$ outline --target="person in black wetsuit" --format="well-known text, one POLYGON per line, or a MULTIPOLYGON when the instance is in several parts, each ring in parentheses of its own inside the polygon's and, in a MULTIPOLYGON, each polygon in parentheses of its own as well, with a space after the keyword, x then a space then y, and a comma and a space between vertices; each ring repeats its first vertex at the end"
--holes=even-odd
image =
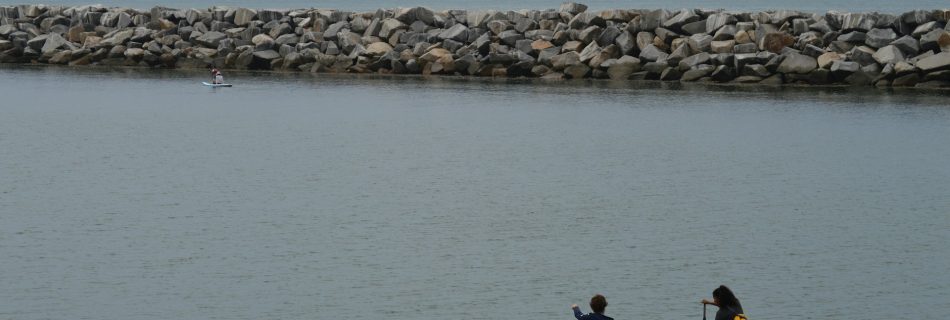
POLYGON ((713 300, 711 301, 705 299, 701 300, 703 304, 709 304, 717 306, 719 309, 716 314, 715 320, 734 320, 735 316, 739 314, 744 314, 741 304, 732 291, 726 286, 722 285, 713 291, 713 300))
POLYGON ((579 306, 574 303, 571 307, 573 311, 574 315, 577 320, 613 320, 613 318, 603 315, 605 307, 606 309, 607 303, 606 298, 602 295, 598 294, 591 298, 590 302, 590 306, 593 312, 585 315, 581 312, 579 306))

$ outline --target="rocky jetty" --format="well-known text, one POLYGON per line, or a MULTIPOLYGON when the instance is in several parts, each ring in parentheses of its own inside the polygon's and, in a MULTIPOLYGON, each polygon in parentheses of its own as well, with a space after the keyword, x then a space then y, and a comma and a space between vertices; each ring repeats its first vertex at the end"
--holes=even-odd
POLYGON ((202 68, 212 63, 223 69, 293 70, 306 72, 463 75, 505 77, 538 77, 546 79, 597 78, 624 80, 696 81, 777 84, 792 83, 822 85, 835 84, 940 88, 950 87, 950 9, 910 11, 902 14, 829 12, 821 14, 794 11, 740 12, 695 9, 669 10, 618 9, 590 12, 584 4, 566 3, 557 9, 512 11, 432 10, 424 7, 387 9, 365 12, 318 9, 275 10, 225 7, 202 9, 152 8, 148 11, 92 5, 72 7, 37 5, 0 6, 0 62, 153 67, 158 68, 202 68))

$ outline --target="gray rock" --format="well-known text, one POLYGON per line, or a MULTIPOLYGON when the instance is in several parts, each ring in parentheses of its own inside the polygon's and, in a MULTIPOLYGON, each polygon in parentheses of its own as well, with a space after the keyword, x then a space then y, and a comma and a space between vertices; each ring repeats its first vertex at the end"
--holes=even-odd
POLYGON ((716 53, 732 53, 735 46, 735 40, 729 40, 727 41, 712 41, 710 47, 711 52, 716 53))
POLYGON ((783 23, 791 20, 795 18, 800 18, 806 16, 802 12, 790 10, 777 10, 769 15, 771 23, 779 25, 783 23))
POLYGON ((920 82, 920 77, 917 73, 908 74, 894 79, 891 85, 894 87, 912 87, 920 82))
POLYGON ((616 39, 621 35, 621 30, 613 25, 609 27, 605 28, 596 41, 600 46, 607 46, 614 43, 616 39))
POLYGON ((914 38, 910 36, 904 36, 890 43, 892 45, 900 49, 902 53, 906 56, 911 56, 916 55, 919 51, 919 45, 918 41, 914 38))
POLYGON ((668 19, 670 14, 665 10, 659 9, 657 10, 641 12, 639 30, 644 31, 650 31, 655 29, 659 27, 668 19))
POLYGON ((275 44, 280 45, 296 45, 299 41, 299 37, 294 34, 285 34, 278 37, 274 40, 275 44))
POLYGON ((43 34, 35 37, 27 41, 27 46, 34 51, 38 52, 42 51, 41 50, 44 46, 46 41, 49 37, 49 35, 47 34, 43 34))
POLYGON ((919 69, 913 65, 905 61, 901 61, 894 64, 894 70, 895 74, 900 75, 898 76, 903 75, 911 73, 915 73, 919 71, 919 69))
POLYGON ((806 44, 800 53, 817 58, 819 56, 827 52, 827 51, 821 48, 811 44, 806 44))
POLYGON ((637 47, 635 38, 631 32, 625 30, 617 37, 616 37, 614 42, 620 49, 622 54, 632 54, 637 47))
POLYGON ((853 31, 848 33, 840 35, 837 39, 838 41, 842 41, 856 43, 864 43, 867 39, 867 35, 865 32, 857 31, 853 31))
POLYGON ((697 21, 685 24, 680 29, 685 33, 689 35, 698 34, 706 34, 706 21, 704 20, 697 21))
MULTIPOLYGON (((258 12, 257 16, 261 21, 266 23, 272 21, 276 21, 280 20, 284 17, 285 13, 284 11, 264 9, 258 12)), ((237 15, 235 15, 235 20, 237 20, 237 15)))
POLYGON ((778 72, 789 74, 791 73, 806 74, 817 68, 817 60, 814 58, 806 55, 794 53, 786 54, 784 59, 778 68, 778 72))
POLYGON ((832 62, 830 70, 835 77, 839 79, 843 79, 851 74, 860 71, 860 66, 857 62, 840 60, 836 60, 832 62))
POLYGON ((581 31, 577 34, 577 40, 585 44, 593 42, 602 34, 603 30, 600 26, 591 26, 581 31))
POLYGON ((498 36, 505 45, 511 46, 515 46, 517 41, 525 39, 523 35, 514 30, 507 30, 498 35, 498 36))
POLYGON ((700 65, 683 73, 679 81, 694 81, 707 76, 711 73, 716 70, 716 66, 709 65, 703 64, 705 65, 700 65))
POLYGON ((570 78, 575 79, 581 79, 589 76, 591 72, 591 68, 586 65, 582 64, 574 65, 568 67, 564 69, 564 74, 570 78))
POLYGON ((596 42, 592 42, 586 46, 581 52, 579 56, 581 62, 586 63, 596 56, 601 53, 602 49, 596 42))
POLYGON ((750 65, 745 65, 742 70, 741 74, 744 76, 754 76, 764 78, 770 76, 772 73, 768 71, 768 70, 764 65, 758 64, 752 64, 750 65))
POLYGON ((714 81, 723 82, 730 81, 736 78, 735 70, 725 65, 721 65, 716 67, 716 69, 712 72, 710 76, 714 81))
POLYGON ((718 30, 715 34, 713 38, 714 41, 722 41, 735 39, 736 34, 739 30, 733 25, 726 25, 718 30))
POLYGON ((859 46, 854 48, 851 52, 851 60, 857 62, 863 66, 871 65, 872 64, 876 64, 876 61, 873 56, 877 51, 873 49, 865 46, 859 46))
POLYGON ((637 33, 636 37, 637 49, 642 50, 653 43, 654 36, 652 33, 648 32, 641 32, 637 33))
POLYGON ((507 21, 495 20, 496 21, 491 21, 486 24, 488 28, 494 35, 498 35, 507 30, 511 28, 511 24, 507 21))
POLYGON ((861 13, 847 13, 836 16, 840 23, 841 27, 839 28, 843 31, 855 31, 866 32, 874 27, 876 22, 869 14, 861 13))
POLYGON ((239 8, 234 11, 234 24, 238 26, 246 26, 252 21, 253 21, 257 13, 255 10, 246 8, 239 8))
POLYGON ((583 12, 575 16, 569 21, 568 26, 572 29, 583 29, 589 26, 593 26, 606 27, 606 21, 598 15, 593 13, 587 12, 583 12))
POLYGON ((324 33, 325 39, 331 41, 336 41, 339 33, 345 29, 349 30, 349 22, 342 21, 329 25, 324 33))
POLYGON ((217 48, 221 41, 227 38, 227 35, 223 33, 215 31, 211 31, 206 33, 195 39, 195 42, 198 44, 208 48, 217 48))
POLYGON ((920 49, 926 51, 941 51, 941 38, 944 43, 950 43, 950 32, 941 29, 937 29, 929 32, 925 34, 920 37, 920 49))
POLYGON ((629 78, 633 73, 640 71, 640 63, 639 59, 629 56, 625 56, 610 65, 607 71, 608 75, 610 79, 619 80, 625 80, 629 78))
MULTIPOLYGON (((381 38, 388 39, 392 37, 397 30, 405 30, 409 27, 400 21, 392 18, 387 18, 382 21, 380 27, 378 35, 381 38)), ((329 26, 328 29, 329 32, 329 26)))
POLYGON ((917 26, 914 30, 911 35, 915 38, 919 38, 923 35, 932 31, 939 29, 938 21, 932 21, 927 23, 917 26))
POLYGON ((48 54, 60 49, 68 48, 67 45, 69 44, 67 40, 58 34, 56 33, 51 33, 43 45, 40 51, 41 54, 48 54))
POLYGON ((881 48, 888 45, 897 38, 897 34, 893 30, 888 28, 889 29, 874 29, 870 30, 867 34, 867 38, 865 44, 873 48, 881 48))
POLYGON ((896 63, 905 60, 905 57, 901 51, 897 47, 892 45, 889 45, 877 50, 873 55, 874 60, 881 65, 890 64, 896 63))
POLYGON ((711 58, 709 54, 705 52, 700 52, 700 53, 693 55, 679 61, 678 66, 681 70, 688 70, 702 64, 708 64, 711 58))
POLYGON ((560 5, 559 12, 566 12, 574 15, 585 12, 589 7, 585 5, 572 2, 567 2, 560 5))
POLYGON ((571 51, 552 57, 551 62, 553 70, 558 71, 563 70, 569 66, 581 64, 580 56, 577 52, 571 51))
POLYGON ((642 49, 639 58, 645 61, 654 61, 666 59, 670 55, 651 44, 646 47, 642 49))
POLYGON ((703 52, 710 51, 711 47, 711 44, 713 40, 713 36, 702 34, 698 34, 688 37, 687 43, 690 47, 692 51, 697 52, 703 52))
POLYGON ((464 25, 460 24, 456 24, 451 27, 439 33, 437 37, 442 40, 449 39, 460 42, 467 42, 469 35, 469 29, 464 25))
POLYGON ((808 30, 815 31, 816 31, 822 34, 826 34, 830 33, 834 31, 827 21, 828 20, 820 20, 820 21, 813 23, 808 26, 808 30))
POLYGON ((688 23, 698 21, 702 18, 692 10, 688 9, 684 9, 679 11, 676 15, 662 23, 662 27, 673 30, 681 30, 682 26, 688 23))
POLYGON ((708 33, 713 34, 721 28, 726 25, 732 25, 736 23, 737 19, 733 15, 725 13, 717 13, 709 15, 705 21, 705 31, 708 33))
POLYGON ((756 53, 758 48, 756 44, 752 43, 747 43, 745 44, 739 44, 734 46, 733 51, 733 52, 737 54, 750 53, 756 53))
POLYGON ((947 69, 950 69, 950 52, 942 52, 923 59, 917 62, 917 67, 926 72, 930 72, 947 69))
POLYGON ((680 79, 683 73, 676 68, 668 67, 660 74, 659 80, 664 81, 676 81, 680 79))

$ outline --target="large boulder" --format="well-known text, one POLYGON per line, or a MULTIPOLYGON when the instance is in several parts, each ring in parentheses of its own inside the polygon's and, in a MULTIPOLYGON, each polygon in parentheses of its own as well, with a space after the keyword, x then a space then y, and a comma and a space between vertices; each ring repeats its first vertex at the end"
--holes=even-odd
POLYGON ((438 38, 442 40, 449 39, 460 42, 467 42, 469 35, 469 29, 464 25, 459 23, 454 25, 438 34, 438 38))
POLYGON ((561 4, 559 10, 561 12, 565 12, 574 15, 585 12, 589 7, 585 5, 572 2, 566 2, 561 4))
POLYGON ((893 30, 889 28, 882 29, 874 29, 870 30, 867 34, 867 38, 864 43, 869 46, 875 48, 881 48, 889 44, 897 38, 897 34, 893 30))
POLYGON ((560 71, 566 68, 573 65, 581 64, 580 56, 576 51, 571 51, 558 55, 551 58, 551 65, 554 71, 560 71))
POLYGON ((669 54, 661 50, 654 45, 650 44, 641 50, 639 57, 641 60, 650 61, 654 61, 661 60, 667 58, 669 54))
POLYGON ((682 26, 688 23, 699 21, 701 18, 694 10, 688 9, 684 9, 679 11, 676 15, 662 23, 662 27, 672 30, 680 30, 682 26))
POLYGON ((69 43, 65 38, 56 33, 50 33, 47 39, 44 44, 40 50, 41 54, 48 54, 53 52, 57 50, 66 48, 69 43))
POLYGON ((946 45, 950 46, 950 32, 940 29, 936 29, 925 34, 920 37, 920 49, 926 51, 940 51, 942 43, 946 45))
POLYGON ((916 66, 925 72, 929 72, 947 69, 950 69, 950 52, 941 52, 941 53, 922 59, 917 62, 916 66))
POLYGON ((782 53, 783 49, 795 43, 796 39, 792 36, 783 32, 772 32, 765 35, 762 41, 762 49, 777 54, 782 53))
POLYGON ((256 10, 245 8, 238 8, 234 10, 234 24, 241 27, 244 27, 251 23, 251 21, 254 21, 254 17, 258 15, 256 10))
POLYGON ((710 34, 714 34, 719 29, 726 25, 731 25, 736 23, 737 19, 733 15, 725 13, 717 13, 709 15, 705 22, 705 31, 710 34))
POLYGON ((221 41, 227 38, 227 35, 223 33, 215 31, 210 31, 206 33, 195 39, 195 42, 205 47, 210 48, 217 48, 221 41))
POLYGON ((873 55, 874 60, 878 63, 882 65, 891 64, 906 60, 905 59, 904 55, 896 46, 890 45, 884 47, 877 50, 873 55))
POLYGON ((594 13, 587 12, 583 12, 575 16, 569 21, 568 25, 570 29, 583 29, 590 26, 595 26, 606 27, 606 21, 598 15, 594 13))
POLYGON ((376 42, 369 44, 366 48, 366 54, 372 56, 381 56, 393 50, 392 46, 385 42, 376 42))
POLYGON ((858 31, 865 32, 875 27, 875 21, 869 14, 863 13, 845 13, 835 17, 840 24, 840 29, 843 31, 858 31))
POLYGON ((48 34, 43 34, 38 36, 37 36, 27 41, 27 46, 31 49, 36 52, 40 52, 41 50, 44 46, 49 36, 48 34))
POLYGON ((634 57, 630 56, 623 56, 615 62, 611 64, 608 68, 607 72, 610 79, 619 80, 624 80, 628 79, 630 75, 640 70, 640 60, 634 57))
POLYGON ((793 73, 806 74, 810 72, 818 67, 816 58, 793 52, 792 53, 786 54, 784 59, 778 68, 778 72, 789 74, 793 73))
POLYGON ((379 37, 384 39, 388 39, 398 30, 404 30, 408 28, 408 26, 400 21, 392 18, 387 18, 382 21, 379 32, 379 37))
POLYGON ((910 36, 904 36, 890 43, 890 45, 893 45, 899 49, 907 56, 911 56, 915 55, 919 52, 920 48, 919 42, 914 38, 910 36))
POLYGON ((258 51, 253 53, 252 57, 252 61, 249 67, 253 69, 270 69, 273 61, 281 58, 280 54, 273 50, 266 50, 262 51, 258 51))

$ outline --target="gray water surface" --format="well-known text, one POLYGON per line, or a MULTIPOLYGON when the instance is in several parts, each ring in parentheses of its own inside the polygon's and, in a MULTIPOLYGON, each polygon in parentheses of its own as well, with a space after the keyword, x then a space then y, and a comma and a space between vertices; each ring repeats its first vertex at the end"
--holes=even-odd
POLYGON ((231 89, 201 87, 205 72, 0 66, 0 319, 336 319, 571 319, 569 306, 602 292, 609 300, 608 314, 617 319, 701 319, 701 301, 720 283, 733 287, 752 319, 938 319, 950 312, 950 248, 950 108, 946 92, 838 89, 675 86, 604 81, 551 83, 457 78, 394 78, 228 73, 231 89))

